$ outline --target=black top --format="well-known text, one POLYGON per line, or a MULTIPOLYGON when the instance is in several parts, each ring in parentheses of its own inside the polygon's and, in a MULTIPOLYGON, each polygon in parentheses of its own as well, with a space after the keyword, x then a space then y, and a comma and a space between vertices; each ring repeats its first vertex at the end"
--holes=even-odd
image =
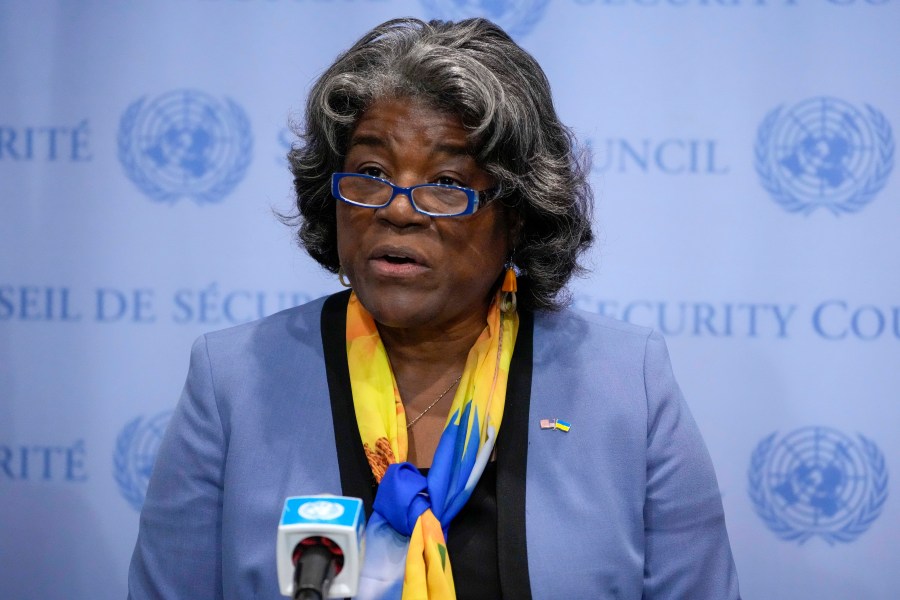
MULTIPOLYGON (((448 531, 448 550, 452 563, 457 597, 462 600, 509 598, 531 600, 525 533, 525 473, 527 454, 527 423, 529 410, 532 368, 533 315, 520 310, 520 324, 507 385, 507 398, 501 430, 496 445, 496 461, 487 466, 467 504, 454 519, 448 531)), ((323 307, 321 322, 322 339, 331 403, 338 460, 343 495, 362 498, 368 518, 370 517, 377 486, 368 464, 356 424, 346 353, 346 309, 349 295, 348 291, 328 297, 323 307)))
MULTIPOLYGON (((466 504, 452 521, 448 531, 447 547, 451 561, 457 598, 465 600, 496 600, 502 597, 499 571, 497 529, 497 463, 492 461, 488 464, 466 504)), ((427 475, 428 469, 419 469, 423 475, 427 475)))

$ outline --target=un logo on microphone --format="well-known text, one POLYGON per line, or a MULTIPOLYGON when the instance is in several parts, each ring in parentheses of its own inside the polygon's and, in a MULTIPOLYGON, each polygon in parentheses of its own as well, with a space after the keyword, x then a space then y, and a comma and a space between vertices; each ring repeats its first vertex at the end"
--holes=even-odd
POLYGON ((129 422, 118 435, 113 458, 115 480, 122 495, 134 509, 140 511, 146 495, 146 491, 161 441, 172 415, 174 411, 166 411, 146 420, 140 416, 129 422))
POLYGON ((307 520, 314 521, 327 521, 336 519, 344 514, 345 510, 343 506, 337 502, 324 500, 303 503, 298 510, 299 515, 307 520))
POLYGON ((455 21, 476 16, 482 16, 496 23, 513 37, 527 34, 542 18, 550 0, 421 0, 423 7, 435 18, 455 21))
POLYGON ((252 136, 250 122, 244 110, 230 99, 220 101, 207 94, 192 90, 176 90, 151 99, 143 96, 128 107, 120 120, 118 135, 118 157, 128 177, 145 194, 156 201, 172 203, 184 196, 202 204, 219 202, 244 178, 252 157, 252 136))
POLYGON ((872 441, 861 435, 854 439, 836 430, 825 427, 807 427, 792 432, 778 441, 775 432, 763 439, 754 450, 748 475, 750 498, 759 517, 780 539, 802 543, 817 535, 830 544, 837 542, 851 542, 868 529, 881 513, 888 494, 887 487, 888 477, 883 454, 872 441))
POLYGON ((755 147, 755 167, 761 183, 775 201, 787 211, 808 214, 823 207, 835 214, 858 212, 884 188, 893 167, 895 145, 890 124, 881 112, 866 104, 863 111, 837 98, 820 97, 806 100, 788 109, 780 106, 769 112, 758 129, 755 147))

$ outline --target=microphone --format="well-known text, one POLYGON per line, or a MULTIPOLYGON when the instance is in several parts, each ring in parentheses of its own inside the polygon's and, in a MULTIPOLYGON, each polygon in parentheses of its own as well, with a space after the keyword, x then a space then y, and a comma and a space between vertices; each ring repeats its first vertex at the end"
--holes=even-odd
POLYGON ((355 498, 325 495, 290 497, 286 499, 278 529, 276 555, 278 580, 281 594, 299 600, 316 600, 352 597, 357 594, 365 544, 363 534, 365 519, 362 500, 355 498))

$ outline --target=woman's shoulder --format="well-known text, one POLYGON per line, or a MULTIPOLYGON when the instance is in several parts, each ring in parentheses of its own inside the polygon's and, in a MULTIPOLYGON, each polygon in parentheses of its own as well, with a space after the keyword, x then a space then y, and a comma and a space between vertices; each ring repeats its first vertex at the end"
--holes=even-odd
POLYGON ((540 311, 535 313, 535 336, 551 343, 558 341, 567 345, 577 347, 580 343, 623 346, 628 347, 644 348, 650 339, 662 341, 662 335, 650 328, 618 320, 611 317, 574 308, 567 308, 562 310, 552 312, 540 311))
POLYGON ((324 296, 304 304, 283 310, 263 318, 206 333, 197 338, 194 343, 194 351, 200 350, 212 360, 251 355, 273 355, 291 348, 299 349, 306 347, 315 354, 321 354, 321 322, 322 308, 329 296, 324 296))

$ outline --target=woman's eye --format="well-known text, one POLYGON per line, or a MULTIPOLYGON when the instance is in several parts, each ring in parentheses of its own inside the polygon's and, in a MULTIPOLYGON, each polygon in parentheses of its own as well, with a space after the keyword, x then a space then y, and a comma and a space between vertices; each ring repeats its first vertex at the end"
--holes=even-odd
POLYGON ((443 176, 437 178, 435 182, 441 185, 448 185, 452 186, 465 187, 460 181, 451 177, 447 176, 443 176))
POLYGON ((386 178, 384 172, 380 168, 372 166, 368 166, 360 169, 359 173, 374 177, 382 178, 386 178))

